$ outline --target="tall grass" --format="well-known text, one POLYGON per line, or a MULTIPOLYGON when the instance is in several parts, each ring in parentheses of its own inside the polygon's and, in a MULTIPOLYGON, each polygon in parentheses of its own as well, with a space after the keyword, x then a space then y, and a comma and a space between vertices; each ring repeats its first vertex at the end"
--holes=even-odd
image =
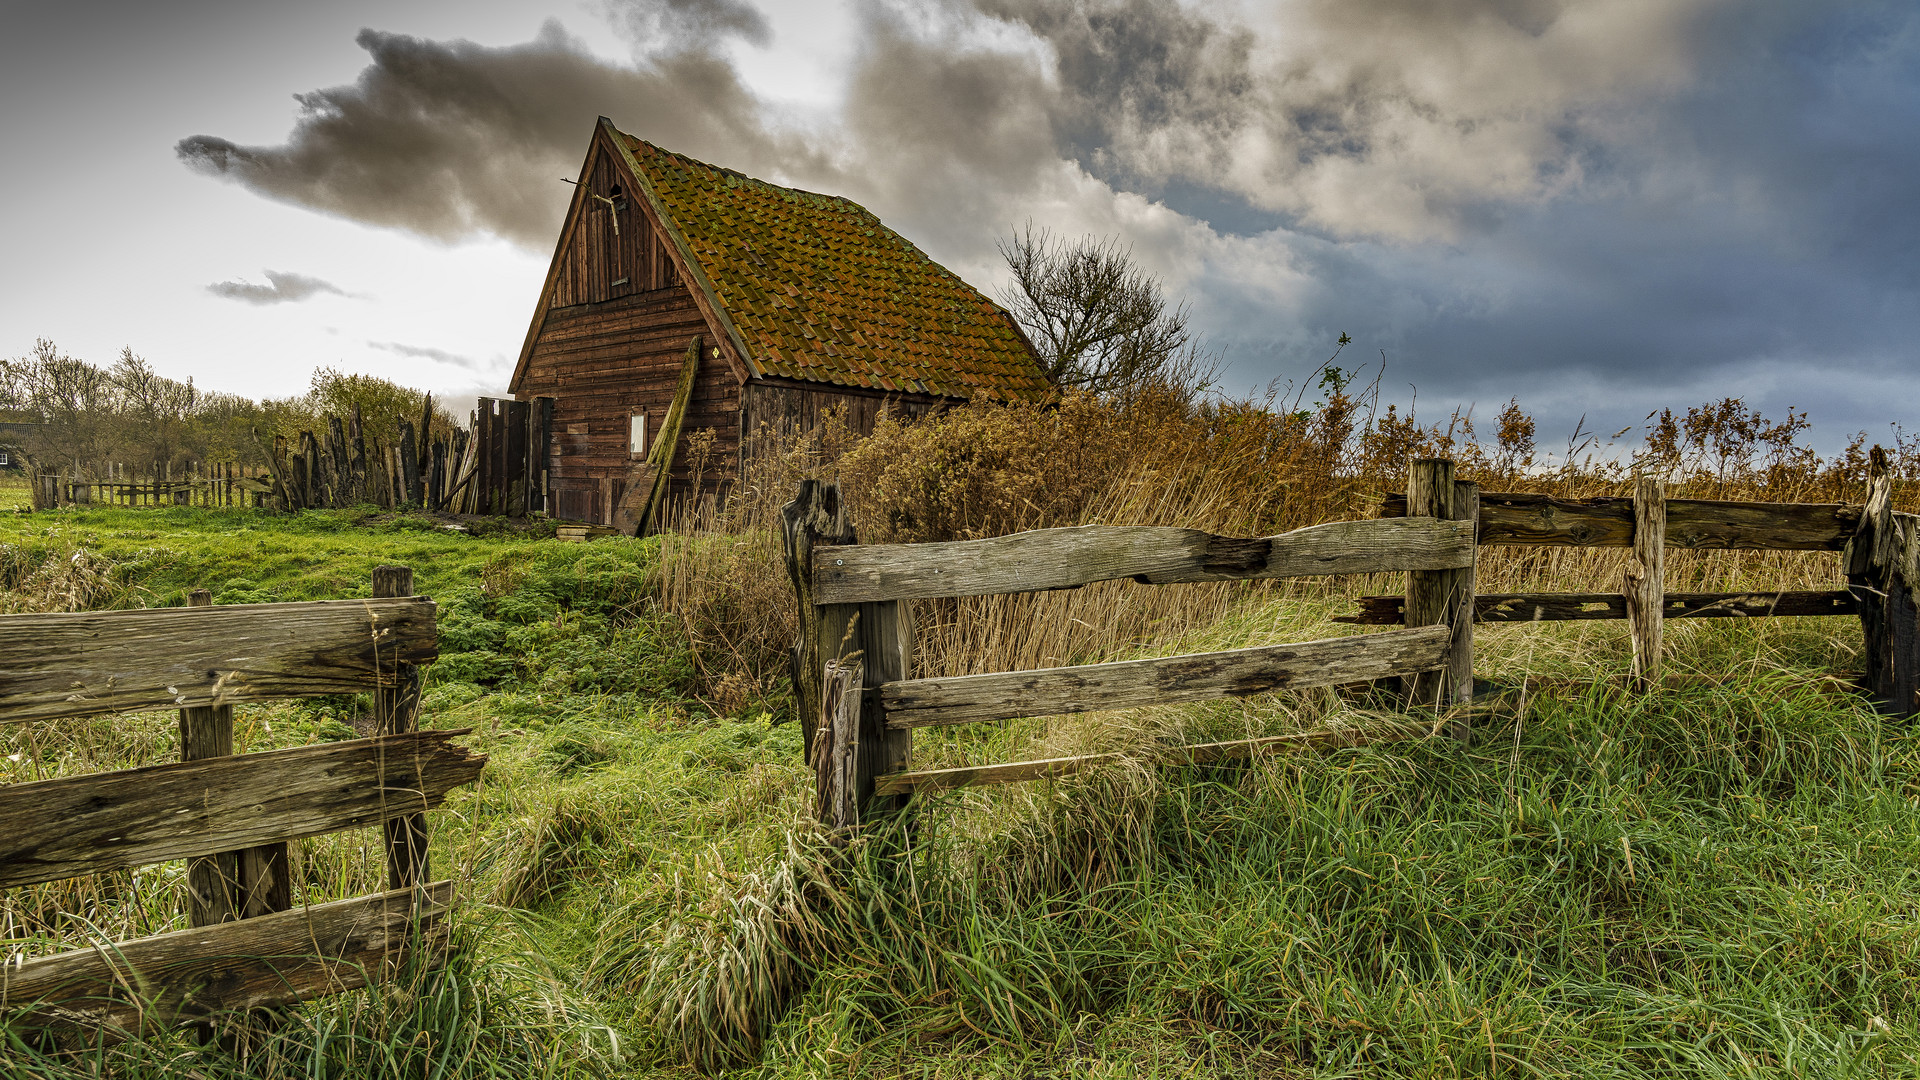
MULTIPOLYGON (((1622 494, 1627 453, 1535 453, 1529 419, 1513 406, 1483 446, 1460 416, 1423 428, 1333 378, 1319 403, 1220 403, 1171 389, 1116 403, 1076 397, 1051 410, 975 406, 854 441, 844 430, 758 456, 729 501, 686 508, 670 535, 577 546, 531 537, 465 537, 347 514, 264 517, 193 511, 69 511, 14 519, 0 562, 14 609, 166 604, 200 584, 233 601, 353 595, 373 563, 410 562, 441 604, 442 656, 427 691, 429 724, 466 727, 491 760, 484 781, 436 814, 435 866, 459 882, 455 961, 449 971, 302 1006, 238 1054, 179 1033, 57 1057, 13 1039, 0 1076, 684 1075, 693 1069, 756 1076, 1920 1076, 1920 911, 1910 894, 1920 842, 1920 747, 1840 691, 1858 636, 1848 619, 1673 622, 1669 668, 1700 678, 1642 697, 1619 688, 1630 654, 1618 624, 1483 627, 1476 672, 1508 689, 1472 744, 1421 741, 1166 770, 1147 763, 1167 743, 1378 723, 1380 703, 1327 691, 919 733, 914 761, 929 766, 1057 753, 1123 751, 1115 766, 1058 782, 937 794, 842 853, 808 824, 810 783, 783 684, 794 617, 775 521, 801 475, 840 479, 864 541, 953 539, 1082 522, 1168 524, 1250 536, 1368 513, 1415 453, 1449 453, 1488 488, 1622 494)), ((1386 574, 1372 579, 1150 587, 1121 582, 1061 593, 916 605, 919 667, 928 673, 1002 669, 1330 636, 1346 596, 1402 588, 1386 574)), ((1732 498, 1858 498, 1860 462, 1794 452, 1801 428, 1718 405, 1672 418, 1640 452, 1684 494, 1732 498)), ((176 927, 181 910, 177 864, 6 893, 6 949, 30 954, 176 927)), ((147 763, 172 755, 168 713, 115 722, 8 729, 0 783, 147 763)), ((1824 587, 1838 572, 1833 554, 1672 553, 1670 588, 1824 587)), ((1610 591, 1619 551, 1484 549, 1481 589, 1610 591)), ((239 709, 244 747, 351 737, 366 703, 340 699, 239 709)), ((299 844, 300 895, 323 900, 380 887, 375 838, 346 834, 299 844)), ((1903 501, 1914 478, 1912 447, 1900 447, 1903 501)))

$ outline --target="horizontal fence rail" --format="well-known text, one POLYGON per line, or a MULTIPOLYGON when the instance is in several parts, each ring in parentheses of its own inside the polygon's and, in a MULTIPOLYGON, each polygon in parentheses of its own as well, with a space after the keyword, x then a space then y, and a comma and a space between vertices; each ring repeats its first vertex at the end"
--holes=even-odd
POLYGON ((414 594, 409 567, 375 567, 371 599, 220 607, 205 589, 192 591, 186 608, 0 616, 0 723, 160 708, 179 710, 180 763, 0 786, 0 888, 28 885, 184 858, 188 930, 86 947, 0 966, 0 1011, 21 1016, 28 1026, 89 1027, 89 1038, 110 1039, 219 1012, 283 1005, 392 978, 413 949, 425 969, 443 964, 451 882, 430 883, 426 812, 442 805, 453 788, 476 781, 487 759, 449 741, 467 731, 419 731, 420 665, 437 656, 435 604, 414 594), (372 690, 375 737, 235 755, 233 704, 266 699, 372 690), (386 865, 385 892, 296 908, 288 842, 351 828, 378 830, 386 865))
POLYGON ((988 539, 926 544, 832 546, 812 552, 812 603, 823 605, 982 595, 1073 588, 1105 580, 1128 578, 1152 584, 1463 568, 1472 564, 1473 524, 1422 517, 1327 523, 1265 538, 1221 537, 1200 530, 1149 526, 1084 526, 1033 531, 988 539))
POLYGON ((891 813, 915 792, 1063 776, 1122 760, 1174 765, 1248 755, 1262 747, 1331 745, 1448 733, 1465 738, 1473 699, 1472 646, 1474 624, 1616 619, 1628 622, 1634 686, 1650 690, 1661 684, 1662 627, 1666 619, 1857 616, 1862 620, 1868 689, 1883 708, 1903 716, 1920 710, 1920 620, 1915 601, 1920 574, 1920 518, 1892 512, 1887 456, 1875 447, 1866 505, 1669 500, 1660 480, 1636 475, 1632 498, 1565 499, 1526 493, 1481 492, 1442 458, 1410 462, 1407 495, 1389 495, 1371 521, 1337 522, 1251 540, 1167 527, 1081 526, 946 544, 860 545, 836 487, 808 482, 782 513, 802 632, 793 652, 796 686, 818 775, 819 816, 837 830, 857 825, 869 808, 891 813), (1294 644, 1036 670, 911 679, 911 601, 1072 588, 1118 578, 1149 584, 1406 571, 1404 595, 1359 597, 1358 611, 1335 621, 1406 629, 1294 644), (1377 733, 1322 731, 1221 743, 918 771, 909 770, 912 729, 926 726, 1061 715, 1234 697, 1272 690, 1383 681, 1405 707, 1432 710, 1430 720, 1377 733), (1665 550, 1843 551, 1847 588, 1810 591, 1666 593, 1665 550), (1617 593, 1476 594, 1474 551, 1480 545, 1590 546, 1629 548, 1617 593), (887 669, 879 678, 860 658, 887 669))
POLYGON ((881 705, 891 729, 1099 711, 1244 696, 1279 689, 1299 689, 1367 681, 1434 670, 1442 666, 1452 635, 1444 625, 1289 644, 1068 667, 889 682, 879 686, 881 705))
POLYGON ((396 665, 427 663, 437 657, 436 606, 422 596, 369 599, 76 613, 0 615, 0 724, 148 709, 223 705, 311 695, 361 692, 392 678, 396 665))
MULTIPOLYGON (((1844 504, 1761 503, 1667 499, 1666 546, 1687 549, 1806 550, 1841 550, 1856 532, 1862 507, 1844 504)), ((1477 538, 1481 545, 1631 547, 1634 525, 1633 498, 1625 497, 1566 499, 1528 493, 1481 492, 1477 538)), ((1398 519, 1406 515, 1406 495, 1388 494, 1379 506, 1380 519, 1398 519)))
POLYGON ((0 820, 9 824, 0 835, 0 887, 17 886, 368 826, 440 806, 451 789, 476 780, 487 758, 447 742, 468 729, 418 732, 0 786, 0 820))
MULTIPOLYGON (((1860 601, 1848 590, 1739 593, 1664 593, 1663 619, 1859 615, 1860 601)), ((1617 593, 1546 593, 1538 594, 1478 594, 1474 597, 1476 622, 1497 623, 1587 620, 1623 620, 1629 617, 1627 596, 1617 593)), ((1404 620, 1404 595, 1355 597, 1358 614, 1335 617, 1333 621, 1366 625, 1401 625, 1404 620)))
POLYGON ((228 1010, 275 1007, 392 978, 412 948, 424 950, 430 960, 445 949, 446 931, 443 917, 452 895, 452 882, 442 881, 414 889, 398 890, 57 954, 0 969, 0 1011, 33 1006, 30 1023, 99 1026, 134 1032, 228 1010))

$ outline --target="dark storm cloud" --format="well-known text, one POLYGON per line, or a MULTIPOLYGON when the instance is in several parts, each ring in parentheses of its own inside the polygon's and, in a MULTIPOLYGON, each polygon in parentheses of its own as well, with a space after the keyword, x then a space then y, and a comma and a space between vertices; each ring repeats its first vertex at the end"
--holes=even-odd
POLYGON ((217 296, 256 305, 264 305, 302 301, 321 294, 348 296, 347 292, 324 280, 295 273, 282 273, 268 270, 264 272, 268 283, 263 285, 237 280, 213 283, 206 286, 207 291, 217 296))
POLYGON ((1830 424, 1865 427, 1896 407, 1884 392, 1920 332, 1920 15, 1902 3, 1797 4, 1784 1, 1298 0, 1267 24, 1169 0, 949 0, 929 5, 856 4, 859 40, 843 107, 829 128, 797 132, 742 87, 720 44, 767 39, 766 20, 741 0, 638 1, 606 8, 635 44, 631 64, 599 62, 553 26, 532 42, 505 50, 363 32, 371 63, 355 85, 301 95, 303 114, 285 145, 243 148, 205 135, 180 143, 183 160, 274 197, 447 240, 493 232, 540 251, 552 243, 566 195, 553 178, 573 172, 593 116, 606 112, 638 135, 754 175, 851 196, 986 286, 997 234, 1028 218, 1064 231, 1122 235, 1146 265, 1193 298, 1202 330, 1229 350, 1244 385, 1310 369, 1343 330, 1393 358, 1389 387, 1417 383, 1423 402, 1532 400, 1553 423, 1599 408, 1636 420, 1648 405, 1749 392, 1772 410, 1824 400, 1830 424))
POLYGON ((611 19, 641 51, 682 48, 690 45, 711 46, 729 37, 737 37, 750 43, 764 46, 771 41, 771 31, 762 13, 752 5, 738 0, 608 0, 604 7, 611 19))
POLYGON ((442 364, 478 372, 484 365, 470 357, 431 347, 415 346, 397 342, 387 342, 367 341, 368 346, 374 349, 408 357, 426 359, 442 364))
POLYGON ((603 63, 549 22, 535 41, 501 49, 364 30, 356 38, 371 59, 355 84, 295 95, 301 111, 288 141, 280 146, 240 146, 218 136, 198 135, 179 141, 175 153, 192 169, 238 182, 264 195, 368 223, 399 228, 447 242, 488 232, 537 249, 551 244, 568 198, 560 178, 574 175, 596 115, 645 117, 644 132, 677 149, 749 168, 772 168, 814 159, 809 150, 771 136, 729 64, 703 47, 667 51, 636 68, 603 63))

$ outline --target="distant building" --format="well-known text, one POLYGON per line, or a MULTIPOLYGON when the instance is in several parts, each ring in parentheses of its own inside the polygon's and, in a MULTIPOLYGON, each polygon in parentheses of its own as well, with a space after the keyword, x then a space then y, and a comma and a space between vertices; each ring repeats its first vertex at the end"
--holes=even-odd
MULTIPOLYGON (((710 427, 716 435, 706 480, 718 486, 734 478, 758 430, 811 430, 829 408, 842 407, 855 430, 867 431, 886 407, 913 414, 966 399, 1042 400, 1052 392, 1031 345, 1006 311, 850 200, 773 185, 668 151, 617 130, 604 116, 594 135, 509 389, 517 399, 554 398, 548 466, 551 513, 562 518, 607 522, 632 463, 644 455, 672 398, 685 351, 697 334, 706 348, 682 436, 710 427)), ((692 480, 684 447, 674 468, 683 493, 692 480)))
POLYGON ((0 421, 0 472, 23 472, 26 463, 23 450, 35 436, 42 432, 43 424, 37 423, 0 421))

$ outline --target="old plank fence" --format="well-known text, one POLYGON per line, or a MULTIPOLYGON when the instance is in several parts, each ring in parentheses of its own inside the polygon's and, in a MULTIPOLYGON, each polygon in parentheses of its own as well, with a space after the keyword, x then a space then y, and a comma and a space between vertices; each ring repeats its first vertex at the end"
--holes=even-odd
POLYGON ((426 398, 419 424, 402 419, 390 440, 369 432, 356 406, 345 420, 329 414, 321 432, 304 431, 291 439, 279 435, 262 447, 271 471, 271 502, 280 509, 337 508, 368 505, 391 509, 409 507, 452 513, 515 516, 549 511, 548 472, 553 398, 519 401, 481 397, 472 415, 472 431, 456 429, 444 438, 432 437, 433 404, 426 398))
MULTIPOLYGON (((1452 519, 1451 489, 1444 514, 1394 520, 1337 522, 1265 538, 1231 538, 1180 528, 1091 526, 1040 531, 984 540, 920 545, 858 545, 836 487, 809 482, 783 513, 789 569, 801 608, 801 631, 794 650, 796 692, 803 716, 820 718, 807 731, 808 758, 816 765, 820 815, 833 826, 852 827, 866 814, 899 807, 912 791, 1019 781, 1079 771, 1111 760, 1111 754, 918 772, 909 769, 913 728, 1239 696, 1265 691, 1434 674, 1414 691, 1438 695, 1469 662, 1471 622, 1452 618, 1458 604, 1424 602, 1470 578, 1475 550, 1472 521, 1452 519), (1402 630, 1322 641, 1052 669, 927 679, 912 679, 912 618, 905 605, 914 600, 1068 588, 1121 578, 1152 584, 1383 572, 1408 571, 1431 618, 1402 630)), ((1348 738, 1330 733, 1179 748, 1173 756, 1199 761, 1244 756, 1267 744, 1348 738)))
MULTIPOLYGON (((1916 632, 1914 582, 1920 581, 1920 518, 1891 510, 1892 480, 1885 453, 1876 447, 1869 462, 1869 496, 1866 505, 1723 502, 1666 498, 1660 482, 1641 479, 1632 498, 1559 499, 1537 494, 1482 493, 1478 503, 1477 534, 1479 545, 1633 548, 1619 593, 1481 594, 1472 598, 1475 621, 1491 623, 1625 618, 1630 623, 1635 677, 1646 684, 1660 677, 1663 625, 1666 619, 1858 615, 1863 623, 1865 687, 1886 712, 1905 717, 1920 710, 1920 632, 1916 632), (1841 551, 1845 586, 1834 590, 1730 593, 1666 593, 1664 551, 1669 548, 1707 550, 1841 551)), ((1407 600, 1398 596, 1359 597, 1360 612, 1340 620, 1371 625, 1403 625, 1407 600)), ((1408 513, 1407 496, 1388 495, 1379 511, 1387 519, 1408 513)))
POLYGON ((36 1025, 102 1027, 130 1033, 229 1011, 283 1005, 388 979, 414 948, 432 966, 445 946, 451 882, 430 880, 424 813, 479 775, 486 759, 449 741, 464 731, 417 731, 421 665, 437 657, 435 604, 413 592, 410 568, 376 568, 372 599, 216 607, 201 589, 186 608, 0 616, 0 723, 63 720, 131 710, 179 708, 180 763, 0 786, 0 889, 186 858, 190 929, 0 964, 0 1010, 36 1025), (234 756, 232 707, 238 703, 369 690, 374 692, 377 733, 369 738, 234 756), (354 898, 294 907, 287 842, 363 826, 385 831, 387 890, 354 898))
POLYGON ((101 467, 102 479, 74 479, 59 472, 39 472, 32 477, 31 499, 35 510, 74 505, 85 506, 154 507, 189 506, 242 508, 260 506, 271 487, 271 476, 250 474, 244 467, 232 462, 192 463, 183 477, 170 477, 164 468, 154 476, 140 477, 122 463, 111 462, 101 467))
MULTIPOLYGON (((1391 497, 1378 519, 1331 523, 1264 538, 1233 538, 1180 528, 1103 526, 1050 529, 976 541, 903 545, 860 545, 836 487, 808 481, 782 513, 788 568, 801 615, 791 663, 822 820, 840 829, 903 805, 912 792, 1057 777, 1114 761, 1113 753, 926 771, 910 769, 914 728, 1244 696, 1271 690, 1397 679, 1408 707, 1451 707, 1471 702, 1474 623, 1614 618, 1630 619, 1636 676, 1644 685, 1658 678, 1663 618, 1859 614, 1866 632, 1870 690, 1895 713, 1912 714, 1920 665, 1913 586, 1920 578, 1920 518, 1892 512, 1884 457, 1876 454, 1871 498, 1865 507, 1666 500, 1659 483, 1641 482, 1633 499, 1580 501, 1481 491, 1456 479, 1451 461, 1422 459, 1410 467, 1407 494, 1391 497), (1346 620, 1401 629, 1309 642, 1060 668, 914 679, 911 601, 1071 588, 1116 578, 1151 584, 1406 571, 1404 595, 1361 598, 1361 613, 1346 620), (1828 592, 1665 594, 1663 552, 1668 547, 1843 551, 1849 587, 1828 592), (1485 544, 1611 545, 1634 550, 1620 594, 1475 595, 1475 552, 1485 544)), ((1432 713, 1370 732, 1324 731, 1161 749, 1155 759, 1166 764, 1216 761, 1289 745, 1339 745, 1432 735, 1441 730, 1432 713)))

